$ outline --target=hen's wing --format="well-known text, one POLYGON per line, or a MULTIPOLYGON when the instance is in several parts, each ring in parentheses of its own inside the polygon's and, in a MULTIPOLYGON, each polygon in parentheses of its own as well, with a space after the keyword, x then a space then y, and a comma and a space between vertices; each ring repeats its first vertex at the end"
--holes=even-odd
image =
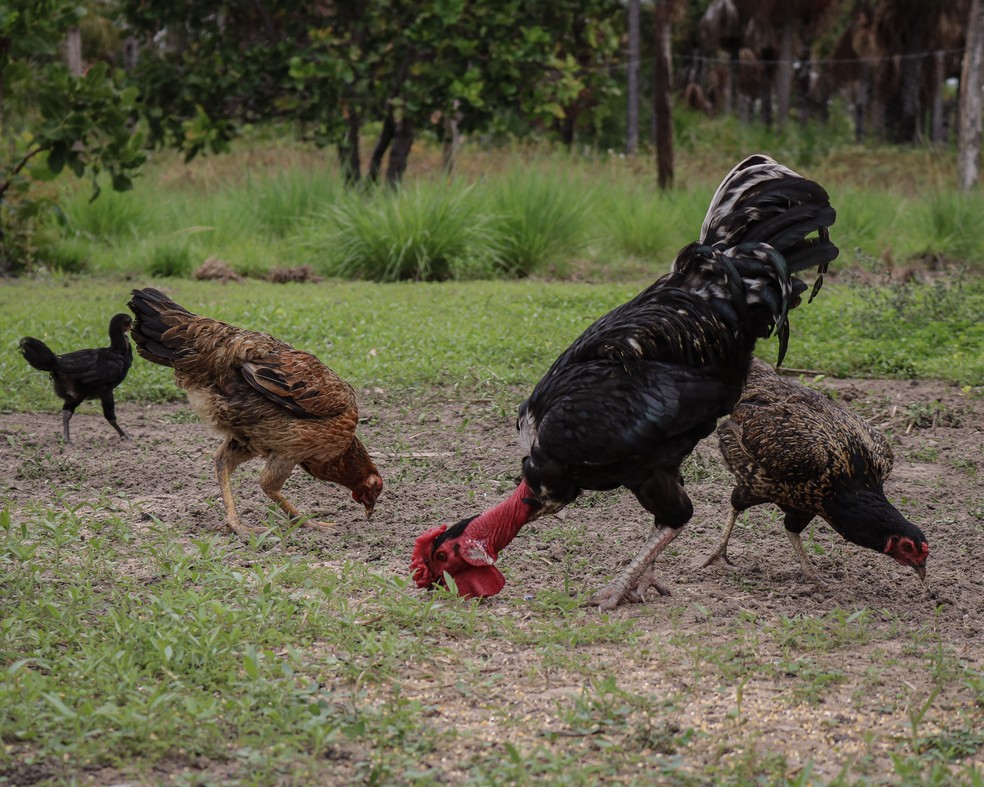
POLYGON ((283 347, 257 360, 244 362, 240 368, 243 377, 256 391, 285 408, 298 418, 333 418, 355 408, 356 402, 354 391, 351 386, 340 378, 311 354, 283 347))

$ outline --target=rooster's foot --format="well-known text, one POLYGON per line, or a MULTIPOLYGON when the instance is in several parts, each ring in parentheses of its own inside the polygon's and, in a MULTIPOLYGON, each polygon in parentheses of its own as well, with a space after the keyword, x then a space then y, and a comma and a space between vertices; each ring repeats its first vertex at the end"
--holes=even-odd
POLYGON ((625 583, 624 578, 618 578, 605 588, 591 595, 584 603, 589 606, 596 606, 603 610, 610 610, 623 603, 643 603, 645 599, 645 593, 651 587, 655 588, 660 595, 665 596, 672 595, 668 587, 656 579, 651 569, 647 569, 637 580, 625 583))
POLYGON ((704 568, 714 565, 726 564, 726 565, 734 567, 735 565, 728 556, 725 550, 719 550, 715 552, 703 563, 701 567, 704 568))

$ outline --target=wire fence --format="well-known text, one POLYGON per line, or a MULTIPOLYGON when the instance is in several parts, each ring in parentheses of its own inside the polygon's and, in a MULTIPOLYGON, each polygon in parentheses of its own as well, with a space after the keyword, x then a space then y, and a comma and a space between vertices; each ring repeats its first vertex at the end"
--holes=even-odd
POLYGON ((838 108, 848 116, 858 142, 871 138, 899 143, 920 141, 945 142, 952 138, 956 128, 958 83, 963 55, 963 49, 947 49, 879 57, 813 59, 808 56, 786 61, 760 57, 744 48, 733 57, 703 56, 675 57, 674 64, 677 92, 688 105, 712 115, 733 113, 746 122, 758 121, 768 125, 790 118, 802 123, 816 122, 825 123, 838 108))

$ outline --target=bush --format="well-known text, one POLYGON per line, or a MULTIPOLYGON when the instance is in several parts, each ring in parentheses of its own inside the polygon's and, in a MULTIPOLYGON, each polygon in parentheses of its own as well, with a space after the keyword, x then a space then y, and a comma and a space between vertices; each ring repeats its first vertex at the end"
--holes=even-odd
POLYGON ((317 224, 311 224, 305 246, 308 254, 324 256, 314 263, 329 275, 378 281, 416 280, 423 281, 484 277, 491 272, 498 260, 498 238, 489 230, 487 221, 480 211, 472 189, 439 181, 390 190, 385 189, 369 193, 354 191, 341 196, 317 224))
POLYGON ((573 184, 568 176, 545 172, 515 169, 504 177, 487 185, 488 205, 499 250, 499 267, 509 276, 525 277, 552 267, 551 273, 563 273, 570 258, 587 245, 588 235, 586 222, 593 189, 585 183, 573 184))

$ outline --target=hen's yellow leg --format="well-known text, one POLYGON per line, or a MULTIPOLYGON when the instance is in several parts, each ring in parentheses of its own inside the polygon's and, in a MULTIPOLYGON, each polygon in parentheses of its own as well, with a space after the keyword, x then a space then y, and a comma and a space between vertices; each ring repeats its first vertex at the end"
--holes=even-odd
POLYGON ((733 565, 727 555, 727 548, 739 511, 732 507, 731 516, 729 521, 724 531, 723 537, 714 553, 705 561, 702 567, 707 567, 711 565, 722 561, 728 565, 733 565))
POLYGON ((245 526, 240 521, 233 496, 230 479, 231 473, 241 464, 254 456, 245 447, 228 438, 217 451, 214 458, 216 472, 226 512, 224 526, 240 535, 247 535, 258 532, 264 532, 266 528, 257 528, 245 526))
MULTIPOLYGON (((260 477, 260 485, 265 494, 272 500, 293 520, 301 519, 303 515, 282 493, 282 488, 296 465, 295 461, 273 454, 269 457, 260 477)), ((330 527, 332 523, 325 523, 309 519, 302 523, 308 527, 322 528, 330 527)))

